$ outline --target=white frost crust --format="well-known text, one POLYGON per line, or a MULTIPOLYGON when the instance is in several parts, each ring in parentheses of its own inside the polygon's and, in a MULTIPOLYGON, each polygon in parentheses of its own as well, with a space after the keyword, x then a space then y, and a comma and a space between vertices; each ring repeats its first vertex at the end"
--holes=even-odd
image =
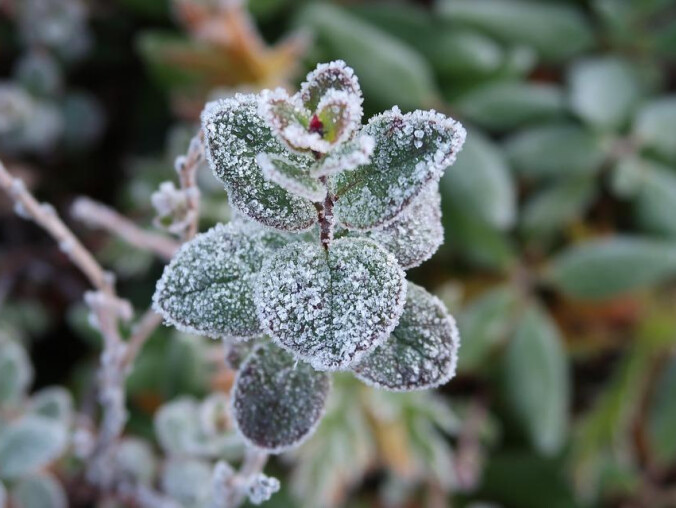
POLYGON ((371 240, 363 238, 341 238, 332 243, 327 254, 321 246, 306 243, 288 246, 265 262, 256 281, 254 295, 261 325, 277 345, 321 371, 349 370, 351 366, 385 342, 398 323, 406 301, 407 286, 404 272, 393 255, 371 240), (374 274, 373 268, 380 269, 381 273, 374 274), (337 279, 334 272, 339 272, 341 278, 337 279))
POLYGON ((266 179, 275 183, 281 187, 294 194, 305 198, 315 202, 319 202, 325 198, 327 190, 325 186, 308 174, 303 174, 301 178, 296 178, 282 171, 276 162, 291 166, 295 163, 287 159, 264 153, 256 155, 256 160, 266 179))
POLYGON ((364 184, 354 188, 349 182, 350 174, 337 175, 330 188, 338 196, 335 212, 342 224, 348 229, 366 231, 392 223, 427 186, 438 182, 446 168, 453 164, 466 139, 466 131, 460 123, 433 110, 426 111, 418 110, 403 115, 397 105, 390 110, 372 117, 361 133, 376 137, 376 147, 369 166, 361 168, 364 184), (434 151, 421 154, 412 171, 403 170, 399 177, 388 181, 389 169, 397 164, 403 156, 410 154, 412 149, 423 149, 434 147, 434 151), (387 193, 373 194, 377 189, 387 187, 387 193), (341 192, 344 185, 349 192, 341 192))
POLYGON ((321 118, 326 111, 336 120, 337 138, 331 141, 331 145, 338 145, 351 138, 354 133, 361 127, 361 123, 363 112, 360 98, 343 90, 329 89, 322 97, 319 102, 316 113, 321 118))
POLYGON ((331 176, 342 172, 355 170, 361 166, 369 163, 375 147, 375 139, 371 136, 365 135, 361 135, 353 141, 348 142, 329 153, 315 166, 311 170, 311 174, 318 177, 323 176, 331 176))
POLYGON ((358 79, 353 70, 342 60, 336 60, 331 62, 319 64, 316 68, 307 75, 306 80, 301 86, 299 93, 299 97, 308 109, 314 109, 319 101, 325 90, 330 89, 344 90, 356 97, 361 106, 363 99, 358 79))
MULTIPOLYGON (((450 381, 456 374, 458 358, 458 354, 461 342, 459 330, 455 318, 447 311, 445 306, 439 298, 426 292, 426 296, 432 305, 443 311, 445 315, 444 320, 449 332, 451 341, 449 362, 446 369, 437 376, 435 380, 431 382, 415 384, 415 382, 408 386, 402 384, 396 387, 385 385, 370 377, 365 376, 357 371, 359 364, 355 362, 353 373, 358 379, 367 385, 378 389, 395 392, 406 392, 432 389, 443 385, 450 381)), ((378 352, 388 347, 386 342, 385 344, 371 353, 371 355, 378 355, 378 352)), ((413 287, 413 291, 424 291, 424 289, 411 283, 408 284, 413 287)))
MULTIPOLYGON (((248 217, 268 227, 280 230, 299 232, 310 229, 316 221, 316 212, 313 205, 302 197, 292 195, 277 185, 265 180, 255 160, 255 155, 262 152, 282 154, 287 152, 271 131, 267 124, 258 114, 258 96, 251 94, 237 94, 233 97, 208 103, 202 113, 202 124, 206 139, 205 148, 205 156, 214 174, 223 182, 232 206, 248 217), (244 117, 251 131, 245 135, 238 129, 244 117)), ((288 154, 291 158, 299 156, 288 154)))
MULTIPOLYGON (((302 438, 289 445, 270 448, 266 447, 262 447, 255 443, 243 433, 239 425, 235 403, 235 395, 230 398, 229 408, 234 428, 245 444, 247 446, 264 451, 270 454, 280 454, 300 446, 314 434, 326 413, 327 407, 326 403, 322 406, 318 417, 314 423, 302 438)), ((237 372, 231 393, 235 394, 240 383, 241 373, 249 362, 254 358, 254 353, 266 345, 260 343, 250 354, 237 372)), ((327 399, 333 387, 333 382, 332 377, 328 376, 328 384, 327 399)))

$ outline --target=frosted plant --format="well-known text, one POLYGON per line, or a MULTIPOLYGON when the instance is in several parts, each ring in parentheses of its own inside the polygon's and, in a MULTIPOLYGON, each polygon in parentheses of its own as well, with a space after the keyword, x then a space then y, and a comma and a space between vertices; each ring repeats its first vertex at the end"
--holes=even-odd
POLYGON ((397 107, 376 116, 362 126, 362 96, 356 75, 341 61, 318 65, 295 96, 281 89, 254 95, 240 95, 208 104, 202 115, 207 160, 216 176, 222 181, 238 216, 229 224, 219 225, 182 246, 157 284, 153 305, 166 321, 179 329, 239 344, 249 340, 250 352, 241 365, 230 402, 235 423, 246 443, 274 454, 297 445, 319 424, 330 387, 330 371, 350 371, 367 384, 393 391, 423 390, 447 382, 454 374, 459 338, 454 320, 436 297, 405 279, 405 271, 429 258, 442 243, 438 183, 445 169, 453 163, 464 141, 465 131, 459 123, 434 111, 401 112, 397 107))

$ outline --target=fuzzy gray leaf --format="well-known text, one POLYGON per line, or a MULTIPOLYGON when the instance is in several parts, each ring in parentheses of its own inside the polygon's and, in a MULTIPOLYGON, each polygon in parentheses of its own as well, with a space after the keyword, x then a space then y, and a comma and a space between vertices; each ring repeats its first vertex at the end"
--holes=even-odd
POLYGON ((288 153, 263 119, 258 114, 258 96, 239 94, 232 98, 210 103, 206 107, 202 115, 202 121, 206 142, 206 156, 215 175, 223 182, 228 193, 231 204, 248 217, 270 227, 284 230, 297 231, 309 228, 316 220, 316 210, 309 200, 292 194, 276 184, 265 179, 255 159, 258 153, 264 153, 288 156, 293 163, 303 164, 303 156, 288 153))
POLYGON ((23 479, 12 489, 11 496, 13 504, 16 508, 66 508, 68 505, 68 500, 65 492, 62 486, 56 478, 49 474, 45 473, 33 475, 23 479))
POLYGON ((33 373, 31 364, 25 350, 19 344, 7 339, 0 337, 0 406, 9 406, 18 404, 25 395, 31 382, 33 377, 33 373))
POLYGON ((261 322, 276 343, 294 353, 320 370, 337 370, 344 369, 385 341, 396 324, 404 304, 406 288, 404 274, 393 256, 368 239, 343 238, 333 242, 327 252, 318 244, 291 244, 273 256, 264 264, 255 289, 256 302, 261 322))
POLYGON ((248 338, 261 332, 254 304, 251 284, 252 278, 259 269, 265 257, 288 242, 285 236, 259 227, 254 224, 239 221, 225 225, 219 225, 197 237, 182 247, 165 270, 157 285, 154 297, 154 309, 162 315, 166 321, 183 331, 200 334, 215 338, 226 337, 248 338))
POLYGON ((312 433, 321 418, 330 387, 330 379, 327 374, 313 369, 309 364, 297 361, 292 355, 269 344, 257 348, 247 360, 238 374, 233 391, 233 414, 238 427, 244 438, 254 446, 276 453, 297 445, 312 433))
POLYGON ((464 142, 465 130, 461 125, 453 120, 433 111, 417 111, 404 115, 396 107, 389 111, 373 117, 361 132, 375 138, 375 148, 370 163, 350 172, 343 173, 333 178, 332 189, 337 199, 335 212, 343 225, 350 229, 367 230, 385 224, 402 212, 427 185, 438 181, 446 168, 453 163, 464 142))
POLYGON ((455 321, 449 314, 441 301, 417 285, 408 283, 406 304, 398 324, 388 341, 373 351, 353 368, 357 377, 367 383, 376 387, 396 391, 405 391, 425 389, 444 384, 454 375, 459 345, 459 336, 455 321))

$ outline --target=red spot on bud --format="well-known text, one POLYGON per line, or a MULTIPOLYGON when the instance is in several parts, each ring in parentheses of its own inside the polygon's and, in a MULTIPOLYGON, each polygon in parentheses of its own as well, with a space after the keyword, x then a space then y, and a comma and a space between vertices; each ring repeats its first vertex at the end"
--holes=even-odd
POLYGON ((323 133, 324 129, 323 124, 317 115, 316 114, 311 118, 309 126, 309 132, 313 133, 317 133, 321 136, 323 136, 323 133))

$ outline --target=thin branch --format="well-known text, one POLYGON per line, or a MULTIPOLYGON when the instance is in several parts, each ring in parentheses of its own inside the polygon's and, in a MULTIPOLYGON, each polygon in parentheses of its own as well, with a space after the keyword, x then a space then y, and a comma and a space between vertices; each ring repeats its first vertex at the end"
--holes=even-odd
POLYGON ((0 160, 0 187, 10 198, 14 203, 16 213, 24 218, 33 220, 54 238, 62 251, 68 256, 71 261, 90 281, 95 288, 109 295, 114 295, 112 276, 102 268, 91 254, 63 222, 51 205, 44 203, 39 203, 27 190, 22 180, 11 176, 0 160))
POLYGON ((191 220, 182 237, 183 242, 190 240, 197 234, 199 225, 199 210, 200 194, 196 179, 196 174, 204 158, 204 134, 201 129, 196 136, 191 140, 187 154, 177 158, 175 166, 178 173, 180 186, 186 195, 188 210, 191 220))
POLYGON ((103 229, 119 237, 129 244, 142 250, 150 251, 167 261, 172 258, 179 246, 177 242, 163 235, 144 230, 128 219, 106 205, 85 197, 80 197, 73 204, 71 210, 73 217, 92 227, 103 229))

